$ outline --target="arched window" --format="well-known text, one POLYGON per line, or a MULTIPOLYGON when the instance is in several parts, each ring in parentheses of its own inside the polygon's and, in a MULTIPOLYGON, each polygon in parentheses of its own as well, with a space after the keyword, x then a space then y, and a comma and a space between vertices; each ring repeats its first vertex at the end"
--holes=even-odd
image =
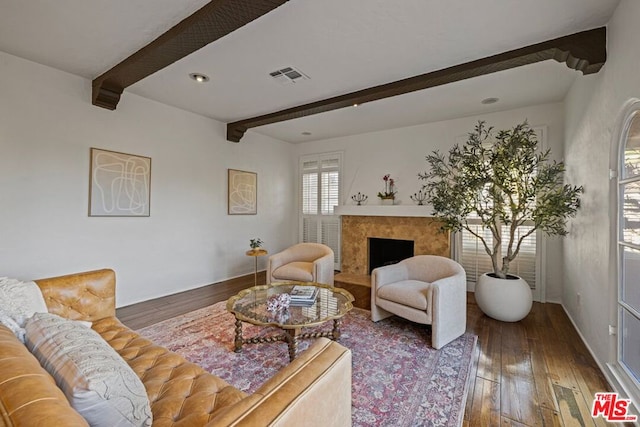
POLYGON ((617 352, 617 366, 623 385, 632 396, 638 396, 640 389, 640 101, 632 104, 623 123, 620 144, 618 191, 618 274, 619 282, 617 304, 618 311, 617 352))

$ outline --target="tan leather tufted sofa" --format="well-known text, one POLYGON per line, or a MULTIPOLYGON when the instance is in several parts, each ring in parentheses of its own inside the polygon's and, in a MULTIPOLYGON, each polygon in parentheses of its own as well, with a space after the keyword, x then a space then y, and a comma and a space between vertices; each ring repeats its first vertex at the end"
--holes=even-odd
MULTIPOLYGON (((255 393, 248 395, 178 355, 154 344, 120 323, 115 316, 115 272, 106 269, 40 280, 35 281, 41 289, 50 312, 70 319, 92 321, 94 329, 124 358, 144 383, 151 404, 154 426, 351 426, 351 352, 337 343, 324 338, 317 340, 295 360, 269 380, 255 393)), ((38 362, 7 328, 0 324, 0 426, 34 426, 38 425, 85 426, 86 422, 69 405, 64 395, 49 374, 41 368, 38 362)))

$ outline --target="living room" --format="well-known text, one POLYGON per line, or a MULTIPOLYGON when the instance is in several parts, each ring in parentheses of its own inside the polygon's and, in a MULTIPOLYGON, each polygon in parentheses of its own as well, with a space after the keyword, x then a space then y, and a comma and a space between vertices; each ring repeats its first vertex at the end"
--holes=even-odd
MULTIPOLYGON (((394 175, 402 204, 413 204, 409 197, 421 188, 416 175, 426 169, 425 156, 435 149, 446 150, 481 119, 501 130, 524 120, 546 130, 545 142, 556 158, 567 163, 567 181, 585 187, 578 216, 570 221, 568 237, 550 239, 545 246, 545 301, 561 304, 610 383, 622 394, 623 390, 609 366, 617 364, 617 337, 608 333, 617 323, 618 278, 616 241, 617 199, 615 180, 610 180, 610 170, 618 170, 619 135, 628 103, 640 97, 640 57, 636 48, 639 35, 640 3, 630 0, 609 3, 611 14, 593 26, 607 26, 607 60, 600 72, 585 76, 575 71, 567 90, 552 101, 511 108, 499 106, 486 112, 399 127, 292 143, 262 134, 259 129, 247 131, 238 144, 227 141, 225 123, 125 91, 115 112, 91 105, 92 80, 63 70, 64 66, 20 57, 20 33, 10 24, 12 7, 4 2, 0 28, 0 148, 1 192, 2 196, 0 270, 2 276, 33 279, 107 267, 118 272, 117 308, 254 273, 254 260, 245 255, 250 238, 260 237, 271 254, 299 242, 299 157, 306 155, 333 152, 342 152, 342 204, 351 204, 350 196, 360 191, 369 195, 369 204, 375 204, 384 173, 394 175), (148 217, 88 217, 90 151, 93 147, 152 158, 150 212, 148 217), (227 178, 228 168, 258 173, 258 203, 256 215, 227 215, 227 178)), ((501 73, 487 76, 486 93, 473 94, 474 103, 495 95, 493 82, 501 73)), ((567 65, 548 61, 531 67, 552 68, 567 65)), ((185 81, 185 90, 200 91, 192 81, 185 81)), ((258 260, 258 270, 266 269, 266 256, 258 260)), ((74 56, 63 48, 50 46, 50 50, 74 56)))

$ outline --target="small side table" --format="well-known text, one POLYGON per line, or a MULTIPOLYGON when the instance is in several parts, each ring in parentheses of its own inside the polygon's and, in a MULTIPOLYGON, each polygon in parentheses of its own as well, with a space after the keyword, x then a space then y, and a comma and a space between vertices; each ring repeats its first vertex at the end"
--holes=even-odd
POLYGON ((267 255, 268 253, 269 252, 265 249, 261 248, 255 248, 257 249, 252 249, 247 251, 245 255, 253 257, 255 258, 254 279, 254 286, 257 286, 257 267, 258 257, 267 255))

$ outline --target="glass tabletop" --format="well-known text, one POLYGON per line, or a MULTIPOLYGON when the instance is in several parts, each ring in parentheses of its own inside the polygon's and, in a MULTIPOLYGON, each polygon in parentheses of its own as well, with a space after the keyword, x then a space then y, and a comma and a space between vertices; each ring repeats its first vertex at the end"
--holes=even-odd
POLYGON ((353 308, 354 298, 347 290, 313 282, 280 282, 268 285, 256 286, 242 291, 228 300, 226 306, 227 310, 235 315, 237 319, 259 325, 273 325, 286 329, 317 325, 332 319, 337 319, 343 316, 353 308), (318 287, 318 295, 312 305, 306 306, 296 306, 290 305, 287 309, 273 312, 267 309, 267 299, 285 293, 290 293, 296 285, 318 287))

